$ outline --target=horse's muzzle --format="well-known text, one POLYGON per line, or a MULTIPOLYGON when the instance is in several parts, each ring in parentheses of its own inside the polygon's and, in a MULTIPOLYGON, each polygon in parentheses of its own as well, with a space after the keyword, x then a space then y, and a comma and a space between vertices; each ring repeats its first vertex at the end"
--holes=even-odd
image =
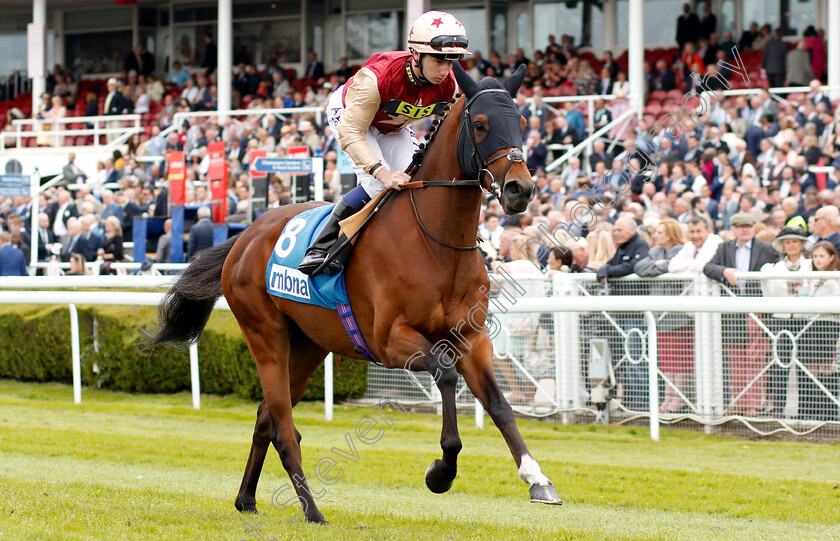
POLYGON ((536 185, 532 184, 530 190, 522 180, 516 179, 512 179, 505 182, 502 192, 502 204, 504 209, 507 214, 516 214, 524 211, 534 195, 536 189, 536 185))

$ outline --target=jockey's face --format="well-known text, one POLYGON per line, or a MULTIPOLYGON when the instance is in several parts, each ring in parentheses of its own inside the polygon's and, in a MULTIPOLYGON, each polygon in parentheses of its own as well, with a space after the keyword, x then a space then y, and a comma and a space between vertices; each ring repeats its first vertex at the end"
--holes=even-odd
POLYGON ((433 84, 438 85, 445 81, 452 69, 452 61, 441 60, 428 54, 419 55, 418 53, 415 53, 415 62, 419 56, 422 60, 422 74, 427 80, 433 84))

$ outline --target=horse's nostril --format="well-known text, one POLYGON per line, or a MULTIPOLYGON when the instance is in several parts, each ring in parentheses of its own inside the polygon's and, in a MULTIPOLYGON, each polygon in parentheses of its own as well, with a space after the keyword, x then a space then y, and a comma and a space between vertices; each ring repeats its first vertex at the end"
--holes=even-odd
POLYGON ((517 180, 511 180, 506 183, 504 190, 506 196, 511 197, 516 197, 520 195, 524 190, 524 185, 521 181, 517 180))

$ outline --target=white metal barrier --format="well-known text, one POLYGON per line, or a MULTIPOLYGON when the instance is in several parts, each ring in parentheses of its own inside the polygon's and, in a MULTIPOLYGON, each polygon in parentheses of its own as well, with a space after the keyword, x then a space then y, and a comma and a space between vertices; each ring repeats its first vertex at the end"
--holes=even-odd
POLYGON ((7 140, 14 141, 14 146, 19 148, 23 147, 23 140, 41 137, 49 137, 51 147, 64 147, 64 137, 77 136, 93 137, 93 146, 114 146, 125 143, 131 135, 143 132, 141 121, 142 116, 138 114, 83 117, 66 117, 58 119, 18 119, 13 121, 14 131, 0 133, 0 153, 7 149, 7 140), (70 124, 92 124, 93 128, 73 129, 66 129, 62 127, 70 124), (105 145, 100 145, 100 137, 105 135, 116 136, 105 145), (43 129, 46 125, 50 129, 43 129), (24 131, 25 126, 30 128, 24 131), (131 124, 125 127, 125 123, 131 124))

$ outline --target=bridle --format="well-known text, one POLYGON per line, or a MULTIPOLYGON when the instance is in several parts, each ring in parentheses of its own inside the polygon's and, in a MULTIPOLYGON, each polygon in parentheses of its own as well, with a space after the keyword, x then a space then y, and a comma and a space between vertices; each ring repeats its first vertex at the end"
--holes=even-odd
POLYGON ((466 137, 471 149, 471 158, 474 165, 478 165, 478 171, 477 176, 481 186, 490 193, 500 199, 502 189, 508 173, 514 163, 526 161, 521 148, 512 147, 505 153, 500 154, 488 160, 484 156, 477 144, 472 127, 472 120, 469 109, 473 102, 480 96, 487 93, 500 92, 510 95, 507 90, 500 88, 482 89, 464 102, 459 138, 466 137), (502 177, 502 185, 498 184, 488 166, 505 157, 509 160, 502 177), (486 185, 482 178, 485 173, 490 177, 486 185))
MULTIPOLYGON (((521 148, 512 147, 506 152, 493 157, 487 160, 476 142, 472 127, 472 120, 469 110, 470 105, 481 95, 492 92, 503 92, 510 97, 507 90, 499 88, 492 88, 479 91, 464 103, 459 131, 459 143, 465 136, 470 147, 470 158, 478 170, 476 179, 466 180, 436 181, 421 181, 405 183, 403 187, 409 189, 411 203, 417 221, 423 232, 438 244, 457 251, 467 251, 479 249, 479 243, 472 246, 461 246, 455 245, 438 238, 428 230, 421 220, 414 197, 413 189, 429 187, 452 187, 477 186, 500 199, 502 190, 507 174, 514 163, 525 161, 524 154, 521 148), (505 157, 509 160, 502 177, 502 185, 498 183, 489 168, 491 164, 505 157), (489 180, 485 183, 484 174, 489 175, 489 180)), ((466 170, 465 163, 460 165, 466 170)))

